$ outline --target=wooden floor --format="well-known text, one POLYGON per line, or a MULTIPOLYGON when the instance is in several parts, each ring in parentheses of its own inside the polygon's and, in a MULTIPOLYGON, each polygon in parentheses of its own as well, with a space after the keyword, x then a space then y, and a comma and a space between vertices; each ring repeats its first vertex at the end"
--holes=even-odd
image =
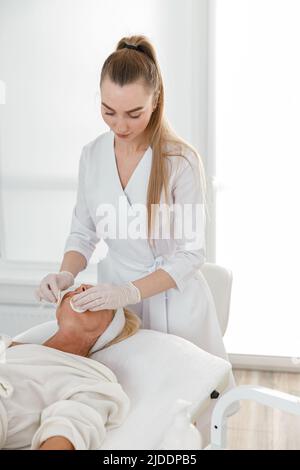
MULTIPOLYGON (((272 408, 259 405, 252 401, 242 401, 240 411, 228 419, 227 436, 228 449, 262 449, 267 450, 284 449, 288 450, 293 449, 300 450, 300 417, 295 416, 272 408)), ((235 370, 234 374, 238 385, 253 383, 272 388, 300 396, 300 374, 290 373, 241 370, 235 370)))

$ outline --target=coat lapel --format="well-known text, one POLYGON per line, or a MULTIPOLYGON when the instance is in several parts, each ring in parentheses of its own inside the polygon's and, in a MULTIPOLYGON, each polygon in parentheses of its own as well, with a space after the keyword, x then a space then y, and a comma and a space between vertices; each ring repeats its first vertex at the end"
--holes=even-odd
POLYGON ((152 150, 150 145, 139 162, 137 166, 131 176, 124 190, 123 190, 120 179, 118 171, 114 148, 114 133, 110 130, 110 139, 111 153, 110 151, 111 158, 112 172, 114 180, 113 184, 116 184, 118 189, 118 193, 122 196, 126 197, 129 205, 132 206, 134 204, 147 204, 147 193, 148 183, 150 175, 152 162, 152 150))

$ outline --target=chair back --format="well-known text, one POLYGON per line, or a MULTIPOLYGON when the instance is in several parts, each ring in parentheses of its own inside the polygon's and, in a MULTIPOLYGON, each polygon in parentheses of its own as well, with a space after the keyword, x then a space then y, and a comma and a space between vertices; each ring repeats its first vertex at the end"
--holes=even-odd
POLYGON ((228 269, 213 263, 206 262, 201 266, 201 271, 206 280, 209 287, 214 300, 216 310, 222 333, 223 337, 225 333, 228 323, 229 318, 230 306, 232 283, 232 272, 228 269))

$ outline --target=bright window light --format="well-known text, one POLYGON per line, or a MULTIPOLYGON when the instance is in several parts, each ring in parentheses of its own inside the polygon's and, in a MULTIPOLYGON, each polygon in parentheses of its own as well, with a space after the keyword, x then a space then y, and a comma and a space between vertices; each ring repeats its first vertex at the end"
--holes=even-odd
POLYGON ((300 300, 299 296, 300 240, 299 204, 300 198, 299 172, 300 168, 300 143, 299 136, 300 114, 300 65, 299 56, 300 30, 299 26, 300 4, 299 0, 216 0, 216 156, 217 180, 220 184, 216 199, 217 220, 216 262, 231 269, 233 273, 233 286, 230 321, 225 341, 228 352, 232 353, 300 357, 300 300))

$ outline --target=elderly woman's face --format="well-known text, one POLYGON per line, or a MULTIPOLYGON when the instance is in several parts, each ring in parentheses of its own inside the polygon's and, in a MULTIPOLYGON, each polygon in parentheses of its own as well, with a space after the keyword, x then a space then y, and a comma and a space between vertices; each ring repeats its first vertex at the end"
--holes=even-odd
POLYGON ((82 334, 90 334, 96 337, 103 333, 112 320, 114 315, 113 310, 104 310, 92 311, 88 310, 82 313, 78 313, 73 310, 70 304, 70 299, 75 295, 84 291, 93 286, 87 284, 83 284, 73 291, 66 293, 56 311, 56 316, 60 330, 64 330, 66 332, 82 332, 82 334))

